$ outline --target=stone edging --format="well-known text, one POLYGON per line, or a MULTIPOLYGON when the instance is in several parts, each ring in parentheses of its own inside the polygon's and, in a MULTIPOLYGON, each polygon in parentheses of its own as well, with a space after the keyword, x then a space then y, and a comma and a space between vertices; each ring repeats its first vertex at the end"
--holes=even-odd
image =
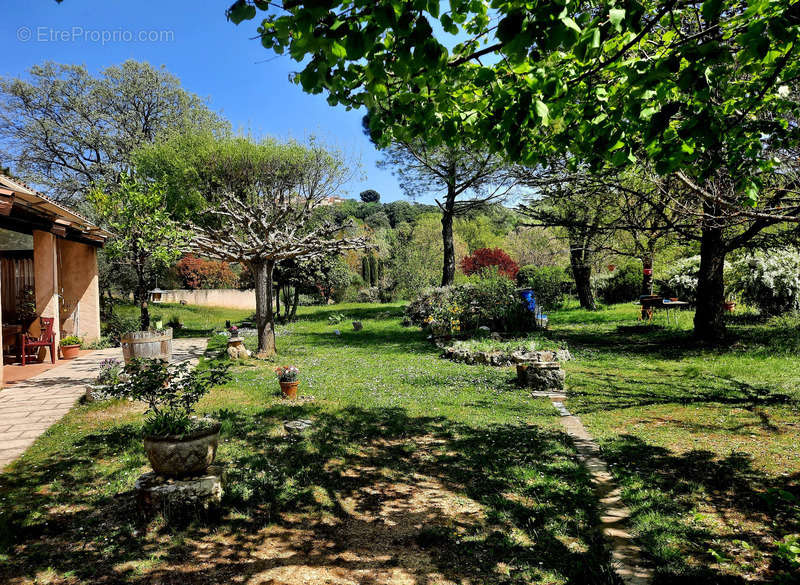
POLYGON ((591 474, 595 493, 598 497, 600 505, 600 518, 602 534, 610 545, 612 558, 616 565, 616 571, 626 585, 650 585, 653 575, 652 570, 644 566, 640 548, 635 544, 628 525, 631 513, 621 500, 621 489, 616 484, 605 463, 600 456, 600 448, 577 416, 572 415, 561 401, 566 397, 562 395, 550 394, 552 404, 560 413, 563 426, 574 442, 579 458, 591 474))
POLYGON ((568 350, 546 351, 535 351, 531 352, 517 351, 510 353, 495 351, 488 352, 471 350, 449 346, 437 341, 437 345, 442 351, 442 357, 453 361, 471 364, 482 364, 503 367, 513 366, 517 364, 540 362, 561 362, 568 361, 573 358, 568 350))

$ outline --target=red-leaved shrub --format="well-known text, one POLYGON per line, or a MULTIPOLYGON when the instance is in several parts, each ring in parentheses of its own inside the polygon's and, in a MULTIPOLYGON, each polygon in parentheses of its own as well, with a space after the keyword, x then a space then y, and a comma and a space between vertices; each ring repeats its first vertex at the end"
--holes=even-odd
POLYGON ((186 287, 190 289, 234 288, 238 282, 238 278, 227 262, 203 259, 190 254, 185 256, 177 263, 176 268, 178 274, 186 287))
POLYGON ((475 274, 488 267, 497 267, 498 273, 511 279, 515 279, 520 267, 505 251, 500 248, 488 249, 490 248, 482 248, 476 250, 471 254, 463 258, 461 262, 461 269, 467 275, 475 274))

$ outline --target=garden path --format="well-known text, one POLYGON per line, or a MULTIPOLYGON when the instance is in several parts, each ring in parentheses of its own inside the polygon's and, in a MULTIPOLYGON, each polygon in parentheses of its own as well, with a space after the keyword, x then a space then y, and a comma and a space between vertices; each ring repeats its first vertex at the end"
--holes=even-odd
MULTIPOLYGON (((121 358, 121 349, 111 348, 88 353, 57 367, 0 390, 0 470, 15 460, 43 433, 66 414, 85 392, 85 387, 96 377, 101 361, 108 358, 121 358)), ((196 364, 206 347, 207 340, 203 338, 173 340, 173 362, 191 361, 196 364)))

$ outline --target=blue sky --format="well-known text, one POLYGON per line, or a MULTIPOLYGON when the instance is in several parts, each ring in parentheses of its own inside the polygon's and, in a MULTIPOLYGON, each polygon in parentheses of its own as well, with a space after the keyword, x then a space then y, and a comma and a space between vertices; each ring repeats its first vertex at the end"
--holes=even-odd
POLYGON ((164 66, 179 78, 186 89, 208 99, 212 109, 219 111, 238 129, 248 130, 258 135, 301 138, 315 134, 360 157, 366 178, 351 183, 348 196, 356 198, 361 190, 371 188, 381 192, 383 202, 403 198, 399 185, 390 172, 375 168, 380 155, 361 131, 361 112, 327 105, 324 95, 309 96, 287 79, 298 64, 284 56, 277 58, 254 40, 256 21, 245 22, 237 26, 227 21, 224 12, 231 0, 202 0, 193 2, 94 0, 66 0, 58 5, 54 0, 18 1, 0 0, 0 31, 5 42, 0 53, 0 76, 23 76, 29 67, 47 60, 84 64, 92 73, 127 59, 146 61, 155 66, 164 66), (141 33, 146 40, 151 33, 156 40, 129 41, 120 40, 141 33), (104 42, 103 33, 118 36, 104 42))

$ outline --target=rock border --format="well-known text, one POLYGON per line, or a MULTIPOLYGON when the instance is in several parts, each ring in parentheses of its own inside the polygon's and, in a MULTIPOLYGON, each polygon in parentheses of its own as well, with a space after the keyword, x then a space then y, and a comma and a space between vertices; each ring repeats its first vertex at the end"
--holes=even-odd
POLYGON ((528 352, 519 350, 509 353, 498 351, 487 352, 483 351, 475 351, 437 343, 437 345, 443 352, 441 357, 453 361, 470 364, 480 364, 501 367, 508 367, 526 363, 563 362, 573 359, 570 352, 564 349, 553 351, 548 350, 528 352))

